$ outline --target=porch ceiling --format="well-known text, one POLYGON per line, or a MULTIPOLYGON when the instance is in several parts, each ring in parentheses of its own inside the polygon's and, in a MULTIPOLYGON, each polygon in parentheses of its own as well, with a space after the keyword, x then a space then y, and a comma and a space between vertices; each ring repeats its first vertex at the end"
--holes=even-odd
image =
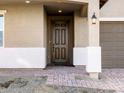
POLYGON ((60 14, 57 12, 59 11, 57 10, 62 10, 62 13, 60 13, 61 14, 70 14, 74 12, 75 11, 80 11, 83 5, 84 4, 76 4, 72 3, 74 4, 62 3, 46 3, 44 4, 47 12, 49 14, 60 14))

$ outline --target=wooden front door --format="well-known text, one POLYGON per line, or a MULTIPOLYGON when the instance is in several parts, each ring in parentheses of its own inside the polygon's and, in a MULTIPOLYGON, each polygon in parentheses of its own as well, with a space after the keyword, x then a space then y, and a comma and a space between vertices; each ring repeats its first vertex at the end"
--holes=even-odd
POLYGON ((48 56, 47 61, 48 59, 48 65, 65 65, 72 66, 73 62, 73 55, 74 39, 74 33, 73 24, 74 26, 73 21, 73 17, 71 16, 48 16, 48 25, 47 40, 47 52, 48 56))
POLYGON ((52 24, 52 53, 51 51, 52 55, 52 62, 56 64, 67 64, 68 60, 68 22, 64 21, 58 21, 60 20, 56 21, 53 21, 52 24))

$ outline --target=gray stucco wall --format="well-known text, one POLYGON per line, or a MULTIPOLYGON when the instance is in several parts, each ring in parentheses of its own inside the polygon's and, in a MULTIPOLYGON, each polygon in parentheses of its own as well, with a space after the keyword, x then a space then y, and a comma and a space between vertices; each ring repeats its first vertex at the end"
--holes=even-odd
POLYGON ((100 13, 100 17, 109 17, 107 18, 111 17, 109 18, 116 17, 124 17, 124 9, 123 11, 124 7, 124 0, 108 0, 108 2, 101 8, 100 13))

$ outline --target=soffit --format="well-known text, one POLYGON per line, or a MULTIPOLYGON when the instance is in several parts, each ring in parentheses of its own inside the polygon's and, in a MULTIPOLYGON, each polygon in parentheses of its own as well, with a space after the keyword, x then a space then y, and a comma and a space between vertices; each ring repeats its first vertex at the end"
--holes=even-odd
MULTIPOLYGON (((50 2, 63 2, 76 3, 78 4, 83 3, 88 3, 88 0, 28 0, 31 1, 32 5, 33 3, 37 3, 50 2)), ((17 4, 17 3, 21 4, 25 3, 26 0, 0 0, 0 4, 17 4)))

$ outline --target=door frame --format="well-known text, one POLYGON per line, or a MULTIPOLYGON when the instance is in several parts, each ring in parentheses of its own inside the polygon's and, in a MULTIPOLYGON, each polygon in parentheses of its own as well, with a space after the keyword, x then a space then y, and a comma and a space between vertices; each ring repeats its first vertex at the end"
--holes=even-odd
MULTIPOLYGON (((47 65, 53 65, 52 62, 52 52, 51 54, 52 49, 52 45, 50 40, 52 40, 51 35, 52 35, 51 32, 52 25, 51 24, 52 19, 53 21, 58 20, 70 21, 69 22, 69 27, 67 28, 69 28, 68 32, 69 30, 68 37, 68 42, 69 42, 68 46, 69 44, 68 49, 69 47, 68 52, 68 61, 70 61, 66 64, 63 65, 72 66, 73 64, 73 55, 74 41, 74 18, 73 17, 75 16, 47 16, 47 61, 48 61, 47 65)), ((64 64, 60 64, 58 65, 62 65, 64 64)))

